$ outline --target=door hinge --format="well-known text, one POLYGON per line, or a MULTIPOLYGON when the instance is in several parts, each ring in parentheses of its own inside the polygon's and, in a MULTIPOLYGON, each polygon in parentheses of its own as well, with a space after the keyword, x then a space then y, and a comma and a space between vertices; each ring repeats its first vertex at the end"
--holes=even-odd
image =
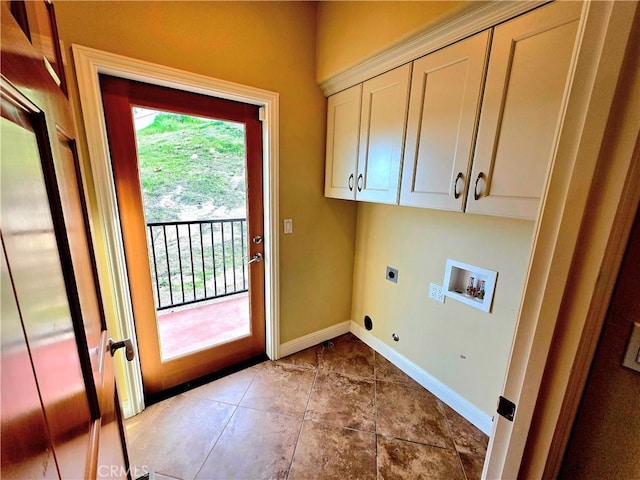
POLYGON ((500 395, 498 403, 497 413, 505 418, 510 421, 513 421, 515 413, 516 408, 516 404, 504 397, 500 395))
POLYGON ((259 110, 259 116, 258 114, 259 121, 265 121, 266 117, 266 112, 265 107, 260 107, 259 110))

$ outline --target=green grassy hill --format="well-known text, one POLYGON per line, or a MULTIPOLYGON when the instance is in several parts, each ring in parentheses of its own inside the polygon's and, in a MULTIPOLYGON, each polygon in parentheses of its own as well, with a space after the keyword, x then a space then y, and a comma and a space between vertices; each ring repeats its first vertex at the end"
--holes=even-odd
POLYGON ((153 123, 137 131, 138 153, 146 220, 150 222, 185 220, 202 220, 235 216, 245 217, 245 171, 244 128, 242 124, 193 117, 169 113, 162 113, 155 116, 153 123))

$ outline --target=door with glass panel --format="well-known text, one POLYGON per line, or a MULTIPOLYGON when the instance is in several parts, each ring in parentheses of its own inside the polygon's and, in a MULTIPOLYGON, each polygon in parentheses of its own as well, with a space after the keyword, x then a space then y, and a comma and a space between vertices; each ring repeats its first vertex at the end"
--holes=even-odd
POLYGON ((102 75, 101 87, 138 342, 145 395, 153 394, 263 354, 265 349, 262 178, 262 127, 257 106, 102 75))

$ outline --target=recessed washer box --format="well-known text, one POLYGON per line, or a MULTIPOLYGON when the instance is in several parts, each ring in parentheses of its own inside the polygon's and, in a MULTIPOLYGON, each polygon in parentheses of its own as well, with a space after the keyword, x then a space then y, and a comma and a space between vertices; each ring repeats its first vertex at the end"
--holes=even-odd
POLYGON ((443 288, 444 295, 448 297, 461 302, 485 312, 490 312, 492 304, 497 276, 497 272, 451 259, 447 259, 443 288))

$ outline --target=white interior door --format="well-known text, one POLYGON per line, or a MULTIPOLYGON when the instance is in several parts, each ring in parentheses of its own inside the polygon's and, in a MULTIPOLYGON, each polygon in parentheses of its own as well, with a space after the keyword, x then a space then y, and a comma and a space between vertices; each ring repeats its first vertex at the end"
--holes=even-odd
MULTIPOLYGON (((592 213, 587 209, 590 187, 594 181, 604 135, 615 91, 616 83, 637 5, 630 2, 596 2, 585 5, 579 26, 580 38, 570 74, 573 79, 560 136, 556 146, 550 177, 543 192, 541 210, 537 223, 528 275, 502 395, 517 404, 513 422, 496 415, 482 478, 518 478, 526 445, 529 459, 538 445, 527 445, 552 339, 563 298, 573 287, 568 281, 580 229, 585 217, 592 213)), ((606 215, 614 214, 618 204, 609 205, 606 215)), ((573 358, 563 359, 571 363, 573 358)))

